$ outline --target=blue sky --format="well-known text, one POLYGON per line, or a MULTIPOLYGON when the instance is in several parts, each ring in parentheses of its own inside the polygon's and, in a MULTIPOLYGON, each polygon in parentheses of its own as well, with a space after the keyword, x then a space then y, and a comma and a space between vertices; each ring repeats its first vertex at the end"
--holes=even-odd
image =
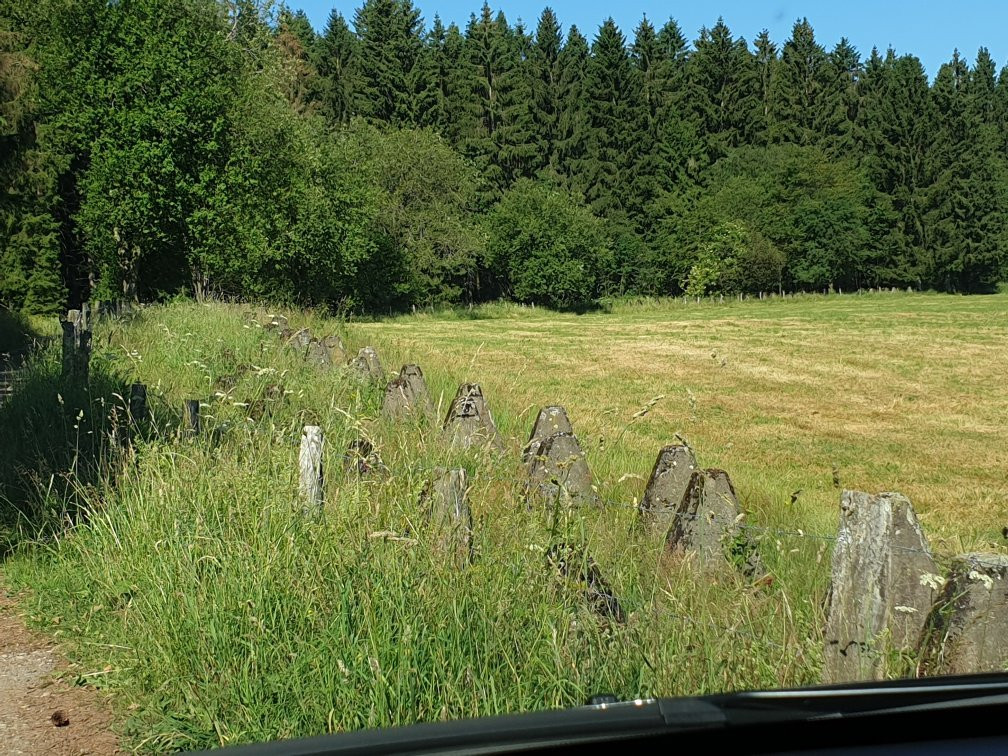
MULTIPOLYGON (((814 27, 818 41, 830 49, 841 36, 848 37, 865 59, 874 44, 884 51, 888 47, 918 55, 932 79, 939 66, 950 58, 956 47, 972 62, 979 46, 987 46, 1000 69, 1008 60, 1008 0, 843 0, 839 2, 724 0, 716 3, 694 2, 661 3, 650 0, 610 3, 593 0, 555 0, 551 4, 565 30, 573 22, 590 40, 605 17, 612 15, 628 39, 644 13, 657 27, 672 15, 692 41, 701 27, 713 25, 720 14, 735 34, 743 36, 750 42, 765 27, 779 45, 785 41, 796 18, 807 16, 814 27)), ((454 21, 464 27, 471 13, 479 11, 483 0, 415 0, 428 24, 437 12, 445 22, 454 21)), ((302 8, 321 32, 331 9, 336 8, 350 21, 362 0, 286 0, 293 9, 302 8)), ((532 30, 545 3, 541 0, 506 0, 492 7, 503 9, 510 22, 520 17, 532 30)))

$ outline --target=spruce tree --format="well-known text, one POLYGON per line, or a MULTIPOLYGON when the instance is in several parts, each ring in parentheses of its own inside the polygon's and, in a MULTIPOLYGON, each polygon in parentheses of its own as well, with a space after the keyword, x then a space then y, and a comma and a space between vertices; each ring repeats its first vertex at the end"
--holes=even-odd
POLYGON ((590 54, 587 40, 573 24, 568 32, 565 44, 558 57, 560 100, 556 144, 557 162, 562 180, 569 192, 583 197, 586 190, 586 163, 588 155, 588 143, 591 127, 588 110, 585 76, 589 64, 590 54))
POLYGON ((285 64, 285 95, 295 110, 302 115, 318 112, 323 95, 323 82, 318 72, 314 61, 317 59, 315 34, 303 11, 293 14, 285 8, 281 13, 276 38, 278 47, 282 53, 285 64))
POLYGON ((630 49, 631 58, 636 74, 632 95, 636 95, 636 100, 628 110, 631 121, 626 124, 634 150, 627 204, 627 210, 638 232, 645 236, 650 233, 649 213, 645 212, 662 192, 663 178, 667 173, 661 148, 663 119, 667 116, 669 109, 671 61, 665 57, 654 27, 645 17, 635 30, 635 37, 630 49))
POLYGON ((863 74, 863 69, 858 52, 844 36, 829 54, 828 58, 830 73, 833 80, 830 89, 830 97, 838 99, 839 114, 835 133, 827 138, 827 146, 832 153, 838 155, 848 155, 855 146, 856 142, 855 132, 860 104, 860 81, 863 74))
POLYGON ((469 79, 466 89, 468 95, 462 128, 462 150, 476 164, 485 179, 485 188, 481 195, 482 205, 488 206, 497 200, 505 189, 518 178, 529 174, 534 147, 529 111, 528 81, 524 74, 520 39, 509 26, 502 12, 494 16, 488 4, 484 3, 479 18, 472 16, 466 30, 466 48, 469 64, 467 68, 469 79))
POLYGON ((360 84, 355 94, 355 110, 374 122, 400 126, 413 124, 416 112, 416 95, 413 69, 417 64, 422 47, 420 36, 421 23, 419 12, 409 0, 367 0, 355 13, 354 24, 358 40, 360 84))
POLYGON ((1002 136, 1002 149, 1005 154, 1008 154, 1008 64, 1001 69, 995 93, 995 115, 998 129, 1002 136))
POLYGON ((447 29, 442 47, 443 78, 441 83, 443 100, 445 104, 445 112, 443 116, 443 133, 450 143, 457 148, 461 146, 467 121, 467 109, 470 105, 470 85, 473 79, 471 74, 472 66, 469 60, 464 36, 456 24, 452 22, 447 29))
POLYGON ((637 158, 637 140, 641 132, 633 126, 642 123, 640 113, 639 74, 631 62, 624 36, 610 17, 602 25, 592 47, 592 56, 589 64, 586 94, 590 127, 586 162, 586 199, 595 214, 608 220, 607 228, 612 244, 612 267, 605 286, 610 292, 623 293, 637 284, 645 251, 633 223, 636 208, 633 193, 634 166, 637 158))
POLYGON ((929 252, 925 220, 926 205, 930 182, 928 162, 934 127, 933 111, 927 76, 920 61, 909 55, 897 58, 891 49, 884 59, 874 48, 864 68, 859 88, 861 97, 854 130, 857 152, 861 157, 862 167, 877 192, 872 209, 871 230, 874 258, 870 264, 869 285, 920 285, 921 265, 929 252))
POLYGON ((635 147, 633 143, 634 132, 630 129, 635 117, 634 101, 638 78, 631 64, 624 37, 611 17, 603 23, 593 44, 587 75, 586 99, 590 122, 586 167, 586 199, 596 214, 618 221, 626 218, 635 147))
POLYGON ((757 95, 755 62, 743 38, 734 39, 727 25, 720 17, 714 28, 702 29, 688 64, 690 98, 702 147, 702 160, 707 164, 713 163, 734 148, 751 142, 758 128, 759 101, 757 95))
POLYGON ((531 91, 529 78, 527 74, 527 58, 531 42, 520 22, 514 29, 510 28, 503 12, 499 12, 495 20, 496 38, 502 45, 501 58, 503 65, 497 81, 500 121, 494 135, 495 149, 495 159, 500 167, 503 180, 501 191, 506 190, 518 179, 532 177, 537 144, 530 112, 531 91))
POLYGON ((280 10, 278 27, 286 27, 299 41, 308 55, 314 56, 318 38, 305 11, 300 9, 293 11, 285 7, 280 10))
POLYGON ((449 72, 444 48, 448 32, 436 14, 431 28, 425 36, 423 48, 412 73, 412 88, 415 92, 414 109, 414 119, 417 126, 433 128, 443 134, 447 120, 447 96, 449 72))
POLYGON ((986 48, 981 48, 966 83, 965 100, 965 148, 954 186, 953 207, 958 227, 957 236, 961 245, 947 272, 955 290, 969 292, 989 292, 996 288, 1008 250, 1008 170, 996 110, 996 67, 986 48))
POLYGON ((317 45, 317 57, 316 66, 322 79, 321 98, 322 112, 333 124, 347 124, 354 113, 354 100, 358 85, 357 54, 357 39, 340 13, 334 9, 330 14, 326 27, 317 45))
POLYGON ((1005 159, 993 112, 994 65, 983 47, 971 72, 957 50, 950 62, 942 66, 932 89, 937 125, 931 159, 934 183, 931 187, 928 220, 930 246, 933 251, 927 269, 931 285, 946 291, 972 292, 992 290, 1001 271, 1005 247, 1004 227, 1008 206, 1005 159))
POLYGON ((791 37, 783 45, 774 99, 775 107, 773 141, 833 148, 840 138, 844 116, 841 94, 837 89, 837 80, 825 50, 815 39, 814 31, 806 18, 794 23, 791 37))
POLYGON ((465 31, 465 64, 460 71, 460 111, 458 115, 459 149, 475 165, 484 184, 479 199, 481 206, 487 209, 498 198, 503 179, 494 160, 493 133, 499 122, 496 82, 501 65, 496 56, 501 46, 495 44, 492 11, 488 3, 484 2, 479 16, 471 15, 465 31))
POLYGON ((657 116, 658 127, 657 144, 659 152, 658 169, 658 188, 660 193, 679 191, 685 183, 691 181, 698 171, 701 146, 697 137, 697 124, 690 101, 688 72, 689 64, 689 44, 676 21, 670 18, 659 31, 657 39, 662 64, 664 93, 657 116))
POLYGON ((767 30, 763 29, 757 37, 754 43, 755 52, 756 78, 759 103, 757 117, 756 134, 753 141, 760 144, 768 144, 773 128, 773 117, 774 109, 773 96, 776 85, 777 70, 780 62, 776 45, 771 39, 767 30))
POLYGON ((531 169, 548 177, 555 178, 560 176, 558 145, 562 104, 561 65, 562 35, 554 12, 547 6, 540 16, 530 53, 528 65, 530 88, 530 120, 535 146, 531 169))

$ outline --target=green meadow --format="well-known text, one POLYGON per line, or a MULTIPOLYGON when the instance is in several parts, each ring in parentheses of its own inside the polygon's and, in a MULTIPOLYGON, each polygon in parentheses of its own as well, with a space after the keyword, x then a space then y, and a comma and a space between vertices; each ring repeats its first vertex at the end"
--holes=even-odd
MULTIPOLYGON (((2 572, 32 622, 63 643, 77 681, 109 692, 130 747, 153 752, 581 704, 598 692, 630 698, 810 684, 820 680, 823 608, 841 487, 909 495, 938 555, 1002 547, 1007 498, 1008 295, 876 294, 719 303, 643 300, 576 315, 504 304, 362 322, 330 320, 317 313, 289 313, 292 327, 342 335, 351 351, 374 344, 391 376, 404 362, 422 365, 441 419, 460 382, 480 383, 505 442, 504 453, 452 450, 441 440, 438 421, 392 422, 380 416, 382 387, 365 385, 345 369, 323 372, 307 364, 237 305, 182 303, 144 308, 131 318, 97 325, 89 391, 60 383, 57 344, 43 348, 25 370, 12 399, 0 408, 2 572), (728 470, 770 578, 752 581, 729 569, 711 575, 663 557, 662 541, 636 527, 636 506, 660 447, 686 438, 703 466, 728 470), (605 505, 594 510, 525 505, 520 453, 540 406, 565 405, 605 505), (436 467, 465 466, 471 480, 475 559, 463 570, 440 553, 417 499, 436 467), (573 543, 593 558, 629 616, 622 624, 593 614, 579 590, 546 568, 545 552, 556 542, 573 543), (297 459, 302 427, 311 423, 325 430, 326 501, 322 517, 304 516, 297 492, 297 459), (343 469, 343 452, 359 437, 373 441, 388 471, 362 477, 343 469), (121 399, 135 380, 147 385, 151 419, 131 425, 121 399), (183 399, 202 400, 203 433, 191 439, 178 430, 183 399), (128 431, 135 439, 132 449, 118 449, 128 431)), ((890 674, 908 674, 913 659, 893 657, 890 674)))

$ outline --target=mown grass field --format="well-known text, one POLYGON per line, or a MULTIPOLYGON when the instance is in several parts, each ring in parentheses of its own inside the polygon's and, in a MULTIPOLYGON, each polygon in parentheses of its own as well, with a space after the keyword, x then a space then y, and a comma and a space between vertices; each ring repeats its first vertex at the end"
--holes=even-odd
POLYGON ((482 384, 503 427, 523 441, 539 405, 562 403, 592 457, 593 467, 610 497, 628 501, 637 496, 658 448, 680 432, 696 449, 702 464, 723 467, 731 473, 745 505, 758 521, 832 529, 838 500, 832 473, 835 466, 843 487, 871 490, 899 490, 911 497, 932 537, 958 549, 961 542, 999 544, 1008 506, 1008 384, 1008 298, 882 294, 698 305, 673 302, 615 306, 615 312, 575 316, 515 307, 494 309, 488 317, 453 318, 420 315, 358 326, 353 330, 378 346, 391 365, 414 359, 423 365, 447 400, 461 376, 482 384), (646 416, 629 422, 655 396, 663 397, 646 416), (791 493, 801 490, 797 506, 790 506, 791 493))
MULTIPOLYGON (((508 448, 502 457, 448 450, 431 423, 391 423, 380 418, 380 392, 342 371, 320 374, 247 319, 248 307, 182 304, 144 309, 134 321, 102 325, 96 335, 91 395, 59 391, 57 355, 49 352, 30 370, 11 404, 0 408, 0 446, 32 485, 4 487, 8 499, 50 523, 48 530, 24 531, 2 568, 8 584, 29 590, 23 601, 33 621, 66 642, 82 680, 113 692, 131 745, 157 751, 578 704, 600 691, 626 698, 815 683, 820 677, 822 617, 839 496, 834 469, 843 487, 903 491, 913 500, 937 552, 1000 548, 1008 498, 1007 382, 1008 295, 969 298, 902 294, 777 300, 725 304, 637 303, 579 317, 510 306, 341 325, 311 314, 290 317, 320 335, 341 330, 352 348, 374 343, 390 373, 405 362, 419 362, 443 411, 461 381, 481 383, 508 448), (635 506, 658 451, 678 433, 691 442, 702 465, 729 470, 773 581, 756 587, 732 571, 702 577, 692 565, 667 563, 658 540, 635 529, 635 506), (607 505, 601 510, 528 510, 523 502, 520 451, 539 406, 565 404, 607 505), (471 473, 477 559, 461 572, 435 548, 416 500, 434 466, 461 463, 471 473), (544 567, 544 552, 559 540, 585 546, 630 614, 623 625, 599 619, 544 567), (154 417, 123 466, 96 464, 115 397, 133 379, 147 383, 154 417), (321 522, 303 518, 295 481, 300 429, 311 422, 326 430, 327 500, 321 522), (362 434, 375 442, 390 472, 362 479, 341 470, 342 450, 362 434), (202 398, 206 433, 194 441, 178 435, 182 399, 202 398), (65 459, 45 451, 58 442, 79 450, 65 459), (41 472, 60 463, 74 473, 47 479, 41 472)), ((906 673, 913 659, 892 658, 891 674, 906 673)))

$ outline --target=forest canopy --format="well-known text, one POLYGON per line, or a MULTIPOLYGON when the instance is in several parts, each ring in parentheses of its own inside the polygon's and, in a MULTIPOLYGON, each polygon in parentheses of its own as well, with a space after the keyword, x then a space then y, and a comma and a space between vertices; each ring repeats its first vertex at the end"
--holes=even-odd
POLYGON ((529 30, 484 3, 464 27, 423 19, 411 0, 368 0, 347 20, 334 10, 323 30, 315 31, 304 14, 245 0, 38 0, 0 0, 0 305, 23 312, 50 313, 91 298, 243 297, 367 312, 505 298, 567 308, 622 294, 693 295, 899 286, 955 292, 989 292, 1008 275, 1008 76, 982 47, 971 61, 956 51, 931 82, 917 57, 892 50, 859 53, 845 38, 826 46, 803 18, 779 46, 764 31, 749 43, 718 19, 691 42, 672 18, 657 26, 644 18, 629 38, 608 18, 595 30, 564 29, 548 7, 529 30))

